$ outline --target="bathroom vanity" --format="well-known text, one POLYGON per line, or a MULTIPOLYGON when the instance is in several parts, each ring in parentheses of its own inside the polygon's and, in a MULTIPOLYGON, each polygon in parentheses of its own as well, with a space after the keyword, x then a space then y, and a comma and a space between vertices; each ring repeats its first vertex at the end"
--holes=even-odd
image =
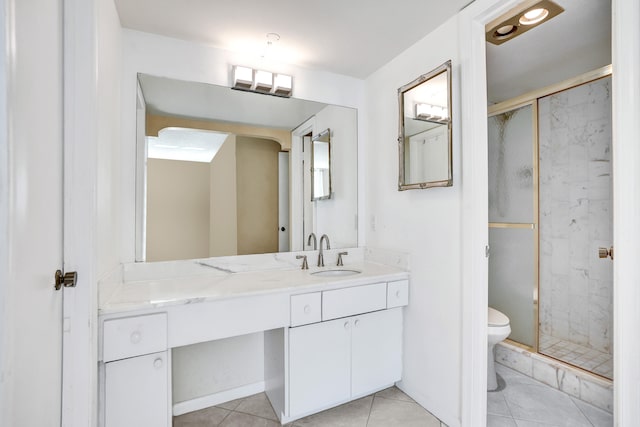
MULTIPOLYGON (((172 418, 171 375, 171 348, 264 331, 264 377, 265 390, 281 422, 285 423, 388 387, 402 378, 402 307, 408 304, 408 273, 398 268, 367 262, 357 262, 347 267, 359 273, 332 273, 328 276, 313 274, 314 270, 287 269, 259 270, 231 273, 201 266, 206 273, 193 276, 123 281, 101 289, 99 318, 100 418, 104 426, 170 426, 172 418)), ((338 267, 328 267, 320 270, 332 270, 338 267)))

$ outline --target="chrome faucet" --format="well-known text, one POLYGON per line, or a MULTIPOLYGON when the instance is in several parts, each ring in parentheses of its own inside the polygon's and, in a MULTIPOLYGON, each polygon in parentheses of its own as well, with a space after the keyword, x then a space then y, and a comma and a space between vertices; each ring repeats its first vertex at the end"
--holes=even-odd
POLYGON ((316 250, 317 248, 317 241, 315 233, 312 232, 308 237, 307 246, 310 246, 311 244, 312 238, 313 240, 313 250, 316 250))
POLYGON ((323 250, 323 242, 326 238, 326 249, 328 250, 332 248, 330 248, 330 244, 329 237, 325 234, 324 233, 321 237, 319 246, 318 263, 317 265, 320 267, 324 267, 323 250))

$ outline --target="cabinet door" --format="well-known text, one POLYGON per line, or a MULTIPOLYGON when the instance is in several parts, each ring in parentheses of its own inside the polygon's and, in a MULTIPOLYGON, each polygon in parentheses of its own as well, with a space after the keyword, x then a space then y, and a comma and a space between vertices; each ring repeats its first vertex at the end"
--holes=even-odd
POLYGON ((167 351, 110 362, 105 364, 105 427, 169 426, 169 401, 168 362, 167 351))
POLYGON ((393 384, 401 379, 402 369, 402 308, 389 309, 354 317, 352 332, 352 398, 356 398, 370 393, 382 387, 393 384))
POLYGON ((339 319, 331 321, 289 329, 289 403, 290 415, 305 414, 338 403, 346 401, 350 398, 350 349, 351 319, 339 319))

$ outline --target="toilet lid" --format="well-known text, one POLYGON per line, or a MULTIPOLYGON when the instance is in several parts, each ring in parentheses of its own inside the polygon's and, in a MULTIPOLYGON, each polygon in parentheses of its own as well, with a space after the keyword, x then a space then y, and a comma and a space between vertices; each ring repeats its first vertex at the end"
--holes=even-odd
POLYGON ((504 326, 509 325, 509 318, 505 315, 499 311, 488 306, 488 326, 504 326))

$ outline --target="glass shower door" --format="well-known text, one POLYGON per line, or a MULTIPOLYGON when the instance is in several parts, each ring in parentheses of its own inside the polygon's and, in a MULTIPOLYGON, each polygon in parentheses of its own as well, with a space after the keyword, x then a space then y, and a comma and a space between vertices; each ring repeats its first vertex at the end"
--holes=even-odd
POLYGON ((612 220, 611 143, 611 78, 607 77, 539 99, 540 189, 540 352, 547 355, 609 378, 613 375, 612 339, 613 329, 613 281, 612 262, 598 258, 598 247, 610 248, 612 241, 612 220))
POLYGON ((536 196, 537 152, 535 141, 535 104, 531 104, 491 116, 488 123, 489 179, 489 242, 491 253, 489 260, 489 305, 509 316, 512 331, 509 338, 533 349, 536 347, 537 301, 537 204, 536 196))

